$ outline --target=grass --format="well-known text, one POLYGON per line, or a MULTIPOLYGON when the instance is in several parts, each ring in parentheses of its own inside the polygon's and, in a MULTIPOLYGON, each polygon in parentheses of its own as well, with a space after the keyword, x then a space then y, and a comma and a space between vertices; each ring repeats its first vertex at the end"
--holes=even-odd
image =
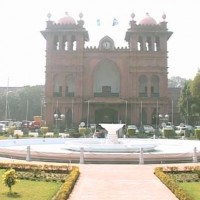
POLYGON ((200 198, 200 182, 184 182, 180 183, 177 183, 192 197, 193 197, 194 200, 199 200, 200 198))
POLYGON ((0 135, 0 140, 7 139, 9 138, 3 135, 0 135))
POLYGON ((0 199, 5 200, 17 199, 24 200, 34 199, 37 200, 50 200, 56 194, 60 187, 61 187, 62 183, 52 182, 35 181, 23 180, 19 180, 12 188, 12 194, 9 194, 9 188, 4 185, 3 183, 2 176, 5 171, 6 170, 0 170, 0 199))

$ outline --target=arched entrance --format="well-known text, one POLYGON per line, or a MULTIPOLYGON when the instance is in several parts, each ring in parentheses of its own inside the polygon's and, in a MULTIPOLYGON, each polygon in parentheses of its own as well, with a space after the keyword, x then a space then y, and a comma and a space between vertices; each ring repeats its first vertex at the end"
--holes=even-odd
POLYGON ((116 110, 105 108, 107 109, 103 108, 105 109, 99 109, 95 111, 95 121, 97 124, 100 123, 117 123, 118 121, 118 112, 116 110))

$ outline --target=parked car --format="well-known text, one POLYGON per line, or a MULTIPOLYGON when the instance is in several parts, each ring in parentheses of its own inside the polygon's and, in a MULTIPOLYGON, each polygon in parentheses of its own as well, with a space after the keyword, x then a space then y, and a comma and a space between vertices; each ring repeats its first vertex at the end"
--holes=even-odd
POLYGON ((200 125, 196 125, 195 127, 194 125, 194 129, 200 129, 200 125))
POLYGON ((143 125, 143 129, 145 133, 150 134, 154 134, 155 133, 155 129, 150 125, 143 125))
MULTIPOLYGON (((189 125, 184 125, 180 124, 182 125, 176 126, 175 134, 176 133, 178 135, 184 136, 186 133, 189 134, 189 135, 194 133, 194 129, 193 126, 189 125)), ((199 126, 194 127, 196 128, 199 126)), ((199 127, 200 129, 200 126, 199 127)))
POLYGON ((0 123, 0 133, 6 133, 6 125, 2 123, 0 123))
POLYGON ((22 121, 21 125, 21 129, 23 132, 26 128, 27 129, 31 131, 36 131, 40 129, 40 124, 36 123, 38 122, 32 121, 28 121, 24 120, 26 121, 22 121))
POLYGON ((135 133, 139 133, 139 131, 136 125, 129 125, 128 124, 127 129, 134 129, 135 131, 135 133))
POLYGON ((159 132, 164 132, 164 130, 167 130, 165 129, 170 130, 174 130, 174 127, 171 125, 166 125, 166 126, 159 129, 161 131, 159 132))

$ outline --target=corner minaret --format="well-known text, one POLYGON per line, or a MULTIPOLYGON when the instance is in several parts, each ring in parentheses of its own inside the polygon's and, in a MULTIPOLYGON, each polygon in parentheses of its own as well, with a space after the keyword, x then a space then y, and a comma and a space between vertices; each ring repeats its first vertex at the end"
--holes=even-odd
POLYGON ((130 51, 167 51, 167 42, 170 37, 172 34, 172 32, 168 31, 167 26, 167 22, 165 21, 166 17, 164 13, 162 17, 163 21, 159 23, 156 22, 155 19, 150 16, 147 12, 146 15, 137 25, 135 20, 134 19, 135 15, 133 12, 131 15, 132 20, 130 22, 130 27, 127 31, 125 36, 125 40, 128 42, 130 51))
POLYGON ((67 12, 65 16, 59 19, 57 23, 51 21, 51 14, 47 15, 48 19, 46 29, 45 31, 41 31, 42 34, 46 40, 46 50, 49 51, 53 50, 66 51, 74 51, 83 50, 84 48, 85 41, 88 41, 89 39, 88 33, 83 26, 84 25, 84 21, 82 20, 83 14, 81 13, 79 14, 80 20, 78 20, 78 24, 71 16, 69 16, 67 12))

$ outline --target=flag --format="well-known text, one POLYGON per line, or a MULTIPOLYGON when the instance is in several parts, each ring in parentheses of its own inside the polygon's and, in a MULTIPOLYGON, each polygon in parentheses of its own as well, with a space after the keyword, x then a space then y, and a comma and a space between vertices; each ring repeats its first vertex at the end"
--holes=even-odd
POLYGON ((118 25, 118 21, 115 17, 113 20, 112 26, 118 25))
POLYGON ((102 25, 100 23, 100 19, 97 19, 96 24, 97 22, 97 26, 98 26, 102 25))

